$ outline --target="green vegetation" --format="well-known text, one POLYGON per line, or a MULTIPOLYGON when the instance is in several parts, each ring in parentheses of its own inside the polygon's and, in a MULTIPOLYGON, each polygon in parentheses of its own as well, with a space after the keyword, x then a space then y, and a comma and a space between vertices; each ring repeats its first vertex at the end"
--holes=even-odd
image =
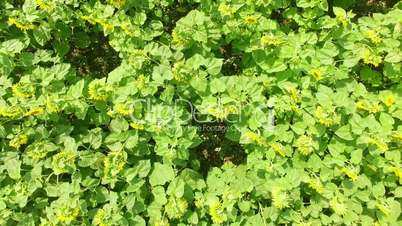
POLYGON ((2 0, 0 4, 0 225, 93 225, 97 226, 130 225, 251 225, 401 225, 402 171, 401 155, 402 143, 402 1, 290 0, 33 0, 2 0))

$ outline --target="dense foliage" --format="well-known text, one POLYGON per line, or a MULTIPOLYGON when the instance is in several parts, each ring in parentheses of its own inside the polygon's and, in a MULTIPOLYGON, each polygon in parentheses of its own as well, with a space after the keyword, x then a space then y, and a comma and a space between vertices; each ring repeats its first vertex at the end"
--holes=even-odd
POLYGON ((401 155, 402 141, 402 3, 393 1, 370 1, 362 7, 360 1, 288 0, 114 0, 100 1, 68 0, 2 0, 0 7, 0 225, 324 225, 401 225, 402 171, 401 155))

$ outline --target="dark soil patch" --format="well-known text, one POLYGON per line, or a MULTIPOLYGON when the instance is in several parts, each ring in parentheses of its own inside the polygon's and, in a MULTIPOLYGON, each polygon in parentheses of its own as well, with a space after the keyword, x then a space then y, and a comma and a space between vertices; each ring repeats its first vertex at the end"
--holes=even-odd
POLYGON ((347 10, 351 10, 358 16, 356 17, 368 16, 372 15, 374 13, 385 13, 395 5, 398 1, 399 0, 365 0, 367 1, 357 0, 348 1, 342 0, 328 0, 329 5, 332 6, 341 7, 346 9, 347 10))
POLYGON ((231 42, 228 44, 223 46, 219 49, 219 53, 223 58, 222 73, 226 76, 236 75, 241 73, 241 67, 242 55, 233 53, 232 46, 231 42))
POLYGON ((175 3, 170 5, 170 6, 165 8, 163 11, 163 19, 164 29, 167 33, 171 34, 172 31, 176 25, 176 22, 186 15, 192 10, 196 9, 197 8, 199 4, 197 3, 191 4, 193 3, 187 2, 175 2, 175 3))
POLYGON ((96 77, 103 77, 120 65, 121 61, 119 57, 117 52, 110 46, 108 42, 108 38, 103 36, 101 33, 90 35, 94 38, 89 46, 85 48, 80 48, 77 46, 73 46, 70 51, 65 57, 66 62, 70 63, 77 71, 81 76, 85 76, 90 75, 96 77))
POLYGON ((224 122, 212 122, 210 123, 204 123, 198 124, 199 131, 202 142, 200 145, 193 149, 195 156, 200 162, 200 173, 204 176, 206 176, 211 168, 216 167, 220 167, 226 162, 231 162, 236 165, 238 165, 245 162, 247 156, 244 149, 240 144, 225 138, 225 134, 228 127, 224 122))

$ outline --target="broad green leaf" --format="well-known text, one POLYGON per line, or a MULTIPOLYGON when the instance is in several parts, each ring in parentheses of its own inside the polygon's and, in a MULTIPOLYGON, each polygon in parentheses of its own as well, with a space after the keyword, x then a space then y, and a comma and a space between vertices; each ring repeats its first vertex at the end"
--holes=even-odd
POLYGON ((21 176, 20 172, 21 170, 21 161, 17 159, 19 158, 13 157, 15 158, 10 158, 5 161, 5 166, 7 170, 8 174, 9 177, 15 180, 18 180, 21 176))
POLYGON ((11 57, 8 56, 4 54, 0 53, 0 75, 8 76, 14 69, 15 65, 14 62, 11 57))
POLYGON ((149 178, 149 181, 152 186, 163 185, 172 180, 176 176, 172 167, 168 165, 159 163, 155 163, 152 171, 149 178))
POLYGON ((257 50, 253 52, 253 58, 259 67, 260 66, 265 72, 270 73, 284 71, 287 67, 286 63, 282 60, 276 57, 277 56, 273 53, 266 53, 265 51, 261 50, 257 50))
POLYGON ((346 125, 338 129, 335 133, 337 136, 345 140, 353 140, 353 135, 352 137, 351 129, 349 125, 346 125))
POLYGON ((213 59, 206 60, 205 66, 207 70, 208 73, 212 75, 216 75, 220 73, 222 66, 222 64, 223 60, 221 59, 211 58, 213 59))
POLYGON ((225 91, 226 89, 226 84, 221 80, 223 79, 213 79, 210 84, 210 89, 213 94, 217 93, 221 93, 225 91))

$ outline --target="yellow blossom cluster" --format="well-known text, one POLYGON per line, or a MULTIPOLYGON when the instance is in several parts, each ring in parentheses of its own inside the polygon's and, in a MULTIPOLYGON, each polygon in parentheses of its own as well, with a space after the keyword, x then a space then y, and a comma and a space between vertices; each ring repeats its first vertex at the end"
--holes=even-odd
POLYGON ((268 35, 264 35, 260 38, 260 42, 262 46, 278 46, 283 43, 283 41, 282 39, 278 37, 273 35, 274 34, 270 34, 268 35))
POLYGON ((378 34, 378 33, 372 30, 368 30, 366 33, 367 38, 374 44, 380 44, 382 41, 381 37, 378 34))
POLYGON ((17 18, 13 17, 9 17, 7 22, 9 26, 15 25, 17 28, 24 31, 31 30, 35 29, 35 25, 29 22, 20 22, 17 18))
POLYGON ((382 57, 380 56, 375 55, 373 52, 366 48, 362 51, 362 58, 364 63, 368 65, 373 65, 374 67, 378 67, 382 62, 382 57))
POLYGON ((366 111, 370 113, 376 113, 381 111, 382 109, 379 103, 370 103, 366 101, 357 101, 355 105, 357 110, 366 111))
POLYGON ((342 167, 341 170, 341 172, 345 174, 347 176, 353 181, 356 181, 358 179, 358 175, 355 171, 357 170, 346 167, 342 167))
POLYGON ((386 152, 388 150, 388 146, 387 143, 380 139, 376 138, 371 138, 368 140, 368 144, 371 144, 376 146, 378 150, 382 153, 386 152))
POLYGON ((14 148, 19 149, 20 147, 21 146, 27 144, 28 140, 28 136, 25 134, 21 134, 17 136, 9 142, 9 146, 14 148))

